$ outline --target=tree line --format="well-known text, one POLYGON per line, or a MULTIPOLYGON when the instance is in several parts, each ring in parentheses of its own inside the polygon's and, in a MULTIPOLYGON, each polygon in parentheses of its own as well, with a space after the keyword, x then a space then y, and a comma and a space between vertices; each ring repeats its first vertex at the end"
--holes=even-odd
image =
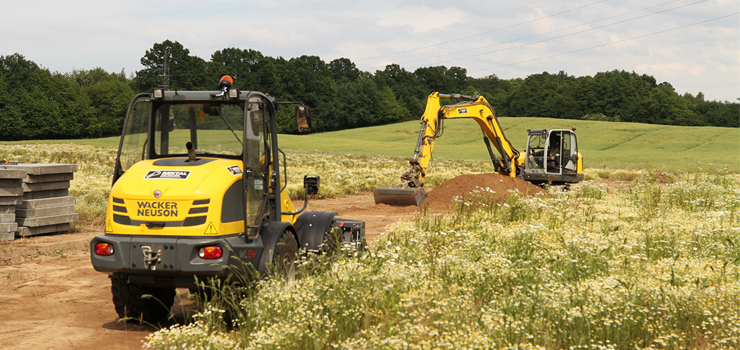
MULTIPOLYGON (((153 45, 140 60, 144 68, 128 76, 124 72, 110 73, 100 68, 62 73, 49 71, 19 54, 0 56, 0 140, 92 138, 119 135, 128 103, 135 93, 166 86, 171 90, 215 90, 220 76, 228 74, 234 78, 234 86, 244 91, 253 90, 265 92, 283 101, 300 101, 310 106, 315 131, 328 131, 387 124, 418 119, 423 113, 427 97, 431 92, 481 94, 490 102, 500 117, 535 117, 632 122, 670 125, 740 127, 740 104, 727 101, 706 101, 702 93, 679 95, 668 82, 658 83, 653 76, 620 70, 600 72, 593 76, 576 77, 563 72, 533 74, 525 78, 502 79, 494 75, 478 78, 468 77, 466 69, 459 67, 431 66, 409 71, 394 63, 372 73, 360 71, 350 59, 341 58, 326 62, 316 56, 302 56, 290 59, 266 56, 253 49, 226 48, 214 52, 208 61, 193 55, 180 43, 167 40, 153 45)), ((291 109, 278 110, 279 133, 296 133, 291 109)))

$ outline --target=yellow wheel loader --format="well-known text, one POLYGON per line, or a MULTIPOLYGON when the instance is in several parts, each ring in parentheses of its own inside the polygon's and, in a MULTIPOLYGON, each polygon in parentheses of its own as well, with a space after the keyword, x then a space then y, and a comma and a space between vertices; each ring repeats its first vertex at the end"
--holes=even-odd
POLYGON ((319 192, 319 176, 304 176, 305 200, 302 209, 296 209, 287 192, 286 156, 279 148, 275 110, 281 105, 296 104, 296 118, 300 132, 310 132, 309 108, 294 102, 279 102, 265 93, 235 89, 230 77, 224 76, 215 91, 166 91, 162 89, 136 95, 129 105, 118 150, 105 222, 105 234, 96 237, 90 242, 91 260, 95 270, 109 274, 115 309, 120 316, 155 321, 166 316, 178 287, 196 288, 195 279, 225 278, 232 273, 270 274, 276 266, 291 269, 298 252, 322 252, 338 248, 359 249, 364 248, 364 222, 340 219, 335 212, 305 212, 309 195, 319 192), (141 298, 146 293, 156 298, 141 298))
POLYGON ((516 150, 505 136, 494 110, 484 97, 477 94, 472 96, 456 94, 442 94, 435 92, 428 96, 425 112, 421 118, 421 126, 410 169, 401 176, 401 182, 393 187, 376 188, 373 192, 376 204, 403 205, 414 205, 421 206, 427 195, 424 187, 424 179, 430 164, 435 140, 443 135, 445 119, 470 118, 476 121, 484 134, 483 139, 496 172, 503 175, 520 178, 538 185, 549 184, 566 186, 583 180, 583 157, 578 153, 575 129, 547 129, 529 130, 527 150, 523 154, 516 150), (456 104, 441 106, 440 101, 441 97, 465 101, 456 104), (491 142, 501 156, 496 157, 491 146, 491 142))

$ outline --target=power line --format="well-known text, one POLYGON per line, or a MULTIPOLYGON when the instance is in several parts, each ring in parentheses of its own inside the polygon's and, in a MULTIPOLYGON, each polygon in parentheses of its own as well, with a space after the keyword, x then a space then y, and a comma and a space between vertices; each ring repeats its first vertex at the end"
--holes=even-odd
MULTIPOLYGON (((449 56, 466 52, 473 51, 518 41, 537 37, 562 31, 607 20, 623 16, 680 1, 682 0, 673 0, 664 3, 608 17, 593 21, 575 25, 569 27, 558 29, 543 33, 528 36, 514 39, 503 42, 465 50, 460 50, 453 53, 430 57, 426 57, 408 61, 400 62, 397 64, 409 63, 427 59, 449 56)), ((562 36, 552 38, 500 50, 459 58, 454 60, 469 58, 485 54, 498 52, 543 42, 581 33, 614 25, 624 23, 629 21, 646 17, 680 8, 698 3, 707 1, 708 0, 704 0, 694 3, 685 5, 642 16, 636 17, 622 21, 569 34, 562 36)), ((448 62, 450 61, 444 61, 438 63, 448 62)))
POLYGON ((500 28, 480 33, 435 44, 419 47, 412 49, 382 55, 359 60, 356 62, 360 62, 372 59, 381 58, 395 55, 429 48, 447 44, 454 42, 496 32, 507 29, 553 17, 570 12, 605 2, 610 0, 601 0, 593 3, 578 7, 542 17, 500 28))
POLYGON ((633 40, 664 33, 684 28, 709 22, 733 16, 740 14, 740 12, 736 12, 731 14, 693 23, 672 28, 654 32, 633 37, 612 42, 575 50, 542 57, 499 66, 495 67, 477 70, 471 72, 487 71, 505 67, 507 67, 546 59, 570 54, 578 52, 585 51, 597 48, 633 40))

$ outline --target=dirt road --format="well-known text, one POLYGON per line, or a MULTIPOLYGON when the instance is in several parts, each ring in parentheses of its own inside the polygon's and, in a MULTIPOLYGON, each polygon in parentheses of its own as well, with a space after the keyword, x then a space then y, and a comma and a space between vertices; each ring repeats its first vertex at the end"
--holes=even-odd
MULTIPOLYGON (((145 336, 156 330, 151 327, 119 322, 111 301, 110 282, 105 274, 94 271, 90 263, 88 241, 100 232, 90 232, 36 237, 1 243, 0 248, 0 349, 139 349, 145 336)), ((337 211, 340 216, 350 219, 364 220, 367 224, 368 241, 373 242, 389 223, 397 222, 403 216, 411 217, 414 212, 414 208, 397 208, 381 205, 375 206, 371 194, 333 199, 310 201, 309 210, 337 211)), ((182 322, 184 312, 192 309, 192 303, 186 299, 187 289, 180 289, 183 299, 176 299, 175 310, 179 310, 177 318, 182 322)))
MULTIPOLYGON (((119 322, 111 301, 110 283, 106 274, 95 272, 90 263, 88 242, 101 231, 102 227, 96 232, 66 234, 34 237, 10 242, 0 242, 0 349, 138 349, 147 335, 153 332, 156 328, 119 322)), ((382 204, 376 205, 371 194, 310 201, 308 210, 336 211, 340 217, 365 221, 367 239, 371 246, 385 230, 386 226, 403 218, 412 219, 418 211, 418 207, 395 207, 382 204)), ((523 181, 494 174, 463 175, 433 189, 425 203, 435 212, 445 212, 452 199, 481 187, 495 190, 499 201, 504 200, 512 188, 530 196, 542 190, 523 181)), ((192 312, 193 303, 187 299, 187 289, 178 289, 182 296, 175 300, 176 321, 182 323, 186 313, 192 312)))

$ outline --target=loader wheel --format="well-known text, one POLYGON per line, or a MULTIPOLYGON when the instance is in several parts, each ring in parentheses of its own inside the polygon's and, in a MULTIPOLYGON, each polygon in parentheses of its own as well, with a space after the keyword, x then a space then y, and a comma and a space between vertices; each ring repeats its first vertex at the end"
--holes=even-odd
POLYGON ((174 302, 175 292, 175 288, 144 286, 126 282, 125 275, 118 275, 111 279, 111 287, 115 309, 120 318, 130 318, 132 322, 142 321, 151 322, 161 321, 166 319, 174 302), (141 297, 146 294, 152 295, 152 297, 144 298, 141 297))
POLYGON ((298 251, 298 245, 294 235, 288 230, 282 232, 273 257, 273 261, 276 271, 279 275, 286 275, 294 266, 298 251))

